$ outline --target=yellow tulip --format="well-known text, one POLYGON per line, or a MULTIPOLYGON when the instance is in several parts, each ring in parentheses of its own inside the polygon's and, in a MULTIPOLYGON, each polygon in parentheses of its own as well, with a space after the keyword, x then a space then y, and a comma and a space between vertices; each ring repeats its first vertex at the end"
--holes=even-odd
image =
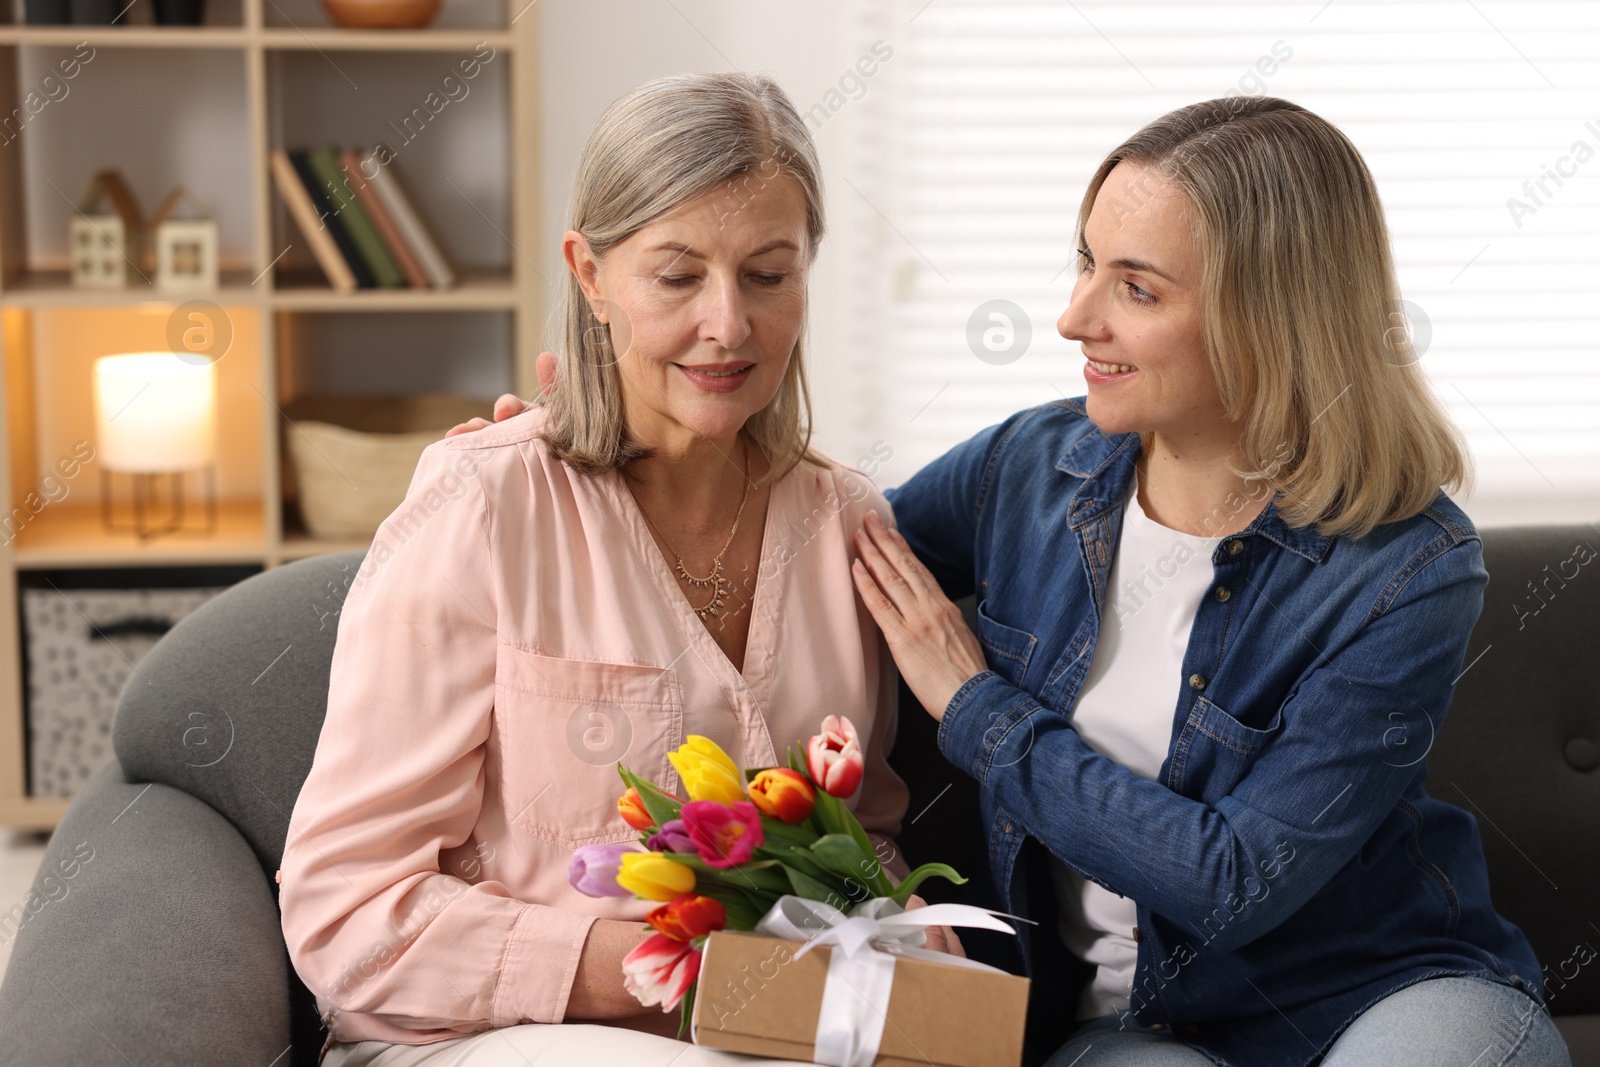
POLYGON ((647 852, 629 852, 623 854, 616 881, 619 886, 644 899, 666 902, 692 891, 696 885, 696 875, 692 868, 657 853, 647 852))
POLYGON ((743 778, 733 760, 713 741, 700 735, 690 735, 686 743, 675 752, 669 754, 669 759, 677 771, 688 795, 693 800, 714 801, 730 805, 745 799, 743 778))

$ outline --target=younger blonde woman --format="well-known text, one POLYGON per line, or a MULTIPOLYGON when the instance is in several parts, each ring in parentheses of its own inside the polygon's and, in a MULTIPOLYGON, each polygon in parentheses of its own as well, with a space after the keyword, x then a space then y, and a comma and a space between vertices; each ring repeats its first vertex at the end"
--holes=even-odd
POLYGON ((1460 435, 1439 407, 1407 336, 1379 194, 1355 146, 1327 121, 1284 99, 1234 98, 1199 103, 1157 118, 1107 155, 1091 180, 1078 215, 1079 275, 1058 331, 1081 346, 1089 394, 1025 411, 961 444, 888 493, 901 534, 867 516, 856 578, 910 688, 937 721, 940 750, 979 783, 990 863, 1003 906, 1041 921, 1021 931, 1040 1010, 1033 1036, 1047 1046, 1070 1032, 1049 1067, 1239 1065, 1562 1067, 1569 1055, 1542 1001, 1542 969, 1522 931, 1495 912, 1473 816, 1424 788, 1428 749, 1448 707, 1488 580, 1476 528, 1444 489, 1461 487, 1470 471, 1460 435), (978 592, 976 640, 948 599, 978 592))

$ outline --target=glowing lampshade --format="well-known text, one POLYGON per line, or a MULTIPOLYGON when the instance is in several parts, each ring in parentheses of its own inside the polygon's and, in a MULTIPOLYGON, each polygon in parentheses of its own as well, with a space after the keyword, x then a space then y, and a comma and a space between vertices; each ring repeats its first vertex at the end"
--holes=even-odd
POLYGON ((94 388, 98 459, 107 470, 154 473, 198 468, 213 462, 215 453, 215 364, 210 362, 190 362, 168 351, 105 356, 94 362, 94 388))

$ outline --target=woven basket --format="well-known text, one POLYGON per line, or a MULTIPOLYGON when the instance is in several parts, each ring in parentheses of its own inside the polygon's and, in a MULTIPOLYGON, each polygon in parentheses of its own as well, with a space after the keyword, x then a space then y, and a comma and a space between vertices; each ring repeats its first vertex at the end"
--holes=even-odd
POLYGON ((371 539, 380 524, 403 500, 425 446, 441 439, 449 428, 475 416, 488 416, 492 401, 451 394, 427 393, 403 395, 308 395, 285 405, 284 414, 292 424, 283 427, 302 519, 313 537, 332 539, 371 539))

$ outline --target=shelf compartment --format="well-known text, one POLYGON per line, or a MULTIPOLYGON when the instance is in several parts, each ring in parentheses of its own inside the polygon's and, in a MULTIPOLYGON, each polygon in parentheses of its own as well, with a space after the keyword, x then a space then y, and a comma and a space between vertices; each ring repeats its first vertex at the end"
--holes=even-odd
POLYGON ((185 33, 217 29, 240 29, 246 23, 244 7, 249 0, 204 0, 201 23, 198 27, 183 25, 162 25, 157 23, 153 4, 128 2, 118 5, 120 17, 116 24, 74 24, 70 25, 30 24, 25 21, 26 0, 7 0, 0 8, 0 21, 6 31, 40 31, 71 36, 71 43, 77 43, 90 34, 110 36, 130 32, 139 34, 151 31, 185 33))
MULTIPOLYGON (((109 167, 121 168, 146 219, 180 184, 189 190, 194 205, 217 222, 219 263, 240 272, 256 259, 250 203, 256 185, 248 130, 238 119, 247 109, 245 54, 172 49, 135 51, 104 49, 83 60, 66 96, 43 107, 17 130, 4 150, 16 154, 17 183, 3 192, 16 205, 21 231, 6 236, 18 246, 8 254, 4 272, 8 280, 22 276, 27 287, 43 292, 71 287, 57 284, 70 266, 69 224, 76 215, 76 202, 93 173, 109 167)), ((1 49, 13 62, 21 91, 30 92, 77 54, 70 46, 1 49)), ((130 278, 148 289, 154 266, 140 261, 130 278)), ((112 294, 143 294, 137 289, 111 290, 112 294)))
POLYGON ((320 0, 271 0, 261 12, 268 31, 284 27, 297 27, 309 32, 320 30, 335 33, 365 33, 383 35, 411 35, 466 31, 486 32, 507 29, 509 18, 515 18, 530 0, 504 0, 444 0, 435 16, 426 27, 419 29, 390 29, 368 30, 342 29, 333 23, 320 0))
MULTIPOLYGON (((295 558, 368 546, 372 534, 354 538, 317 537, 308 530, 300 515, 298 479, 289 451, 289 435, 295 432, 281 412, 293 409, 295 399, 312 395, 345 398, 353 405, 372 395, 440 393, 479 399, 479 415, 489 418, 495 397, 514 389, 514 310, 397 311, 377 318, 364 313, 276 313, 280 467, 282 472, 281 555, 295 558)), ((401 484, 392 502, 398 507, 405 493, 401 484)), ((444 438, 448 424, 438 427, 437 438, 444 438)))
MULTIPOLYGON (((25 521, 12 532, 17 562, 75 564, 91 558, 153 559, 188 553, 202 559, 261 558, 268 548, 263 502, 268 499, 263 434, 271 387, 264 382, 261 308, 235 305, 215 306, 194 314, 180 305, 158 303, 132 307, 5 308, 3 315, 7 379, 27 383, 31 413, 26 422, 12 421, 8 427, 8 447, 13 458, 9 509, 21 508, 25 521), (214 535, 174 534, 140 545, 133 534, 115 534, 100 530, 101 467, 95 430, 93 364, 99 357, 116 353, 174 351, 170 338, 199 330, 210 331, 195 341, 214 342, 217 393, 216 494, 232 510, 218 515, 221 528, 214 535)), ((111 485, 116 514, 125 515, 131 498, 129 478, 121 475, 111 485)), ((198 492, 199 477, 186 475, 189 497, 198 492)))
MULTIPOLYGON (((329 148, 370 150, 381 142, 390 148, 384 169, 394 176, 456 274, 516 276, 523 261, 515 246, 510 118, 511 57, 497 50, 422 51, 401 61, 392 55, 345 51, 279 51, 266 55, 270 147, 288 150, 329 148), (465 78, 462 63, 475 73, 465 78)), ((270 256, 282 256, 273 271, 287 279, 316 278, 316 287, 287 283, 279 289, 328 288, 303 232, 289 215, 275 181, 270 190, 272 225, 270 256)), ((463 306, 480 306, 493 286, 470 285, 463 306)), ((401 305, 411 302, 410 293, 449 291, 398 289, 401 305)), ((353 294, 372 301, 372 290, 353 294)))

